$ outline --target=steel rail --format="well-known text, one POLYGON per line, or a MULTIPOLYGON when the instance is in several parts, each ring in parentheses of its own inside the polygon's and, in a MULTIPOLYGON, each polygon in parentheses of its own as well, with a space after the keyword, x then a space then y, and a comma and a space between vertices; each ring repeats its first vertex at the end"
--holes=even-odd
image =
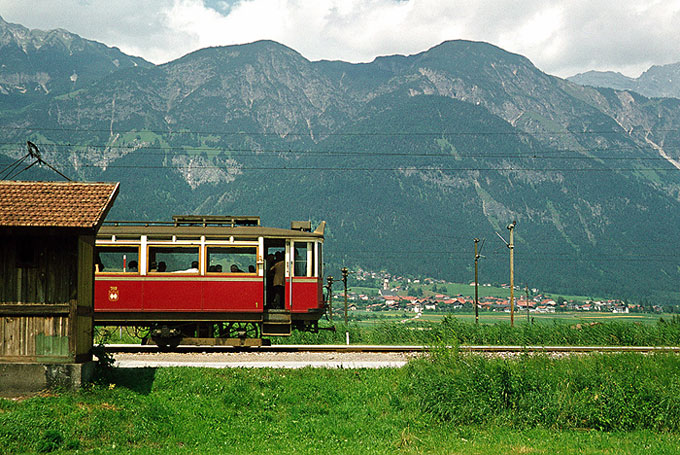
MULTIPOLYGON (((441 347, 418 345, 288 345, 254 346, 180 346, 169 350, 160 348, 154 345, 112 344, 108 344, 103 346, 107 353, 137 353, 172 352, 181 353, 214 352, 328 352, 403 353, 417 353, 440 349, 441 347)), ((461 345, 457 346, 445 346, 444 349, 457 350, 463 352, 494 353, 584 353, 622 353, 626 352, 649 353, 659 352, 668 353, 680 353, 680 346, 548 346, 530 345, 526 346, 484 345, 461 345)))

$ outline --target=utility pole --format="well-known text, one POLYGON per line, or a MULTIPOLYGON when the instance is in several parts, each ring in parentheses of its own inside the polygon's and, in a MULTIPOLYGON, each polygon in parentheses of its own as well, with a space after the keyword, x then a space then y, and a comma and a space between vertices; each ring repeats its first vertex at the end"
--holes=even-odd
POLYGON ((528 286, 527 284, 525 289, 526 293, 526 302, 527 316, 527 320, 528 324, 530 322, 529 307, 529 291, 528 286))
POLYGON ((333 319, 332 302, 333 295, 332 294, 332 287, 334 280, 333 276, 328 276, 327 279, 328 299, 329 311, 330 323, 332 324, 333 319))
POLYGON ((478 307, 479 303, 478 296, 478 261, 480 257, 478 251, 478 247, 479 239, 474 237, 474 247, 475 257, 474 261, 475 267, 475 278, 474 276, 475 284, 475 298, 474 302, 475 312, 475 321, 477 325, 479 320, 478 311, 478 307))
POLYGON ((511 326, 514 327, 514 271, 514 229, 516 225, 516 221, 514 221, 506 227, 510 231, 509 238, 509 242, 506 242, 504 238, 498 233, 496 233, 499 238, 503 241, 510 250, 510 304, 511 322, 511 326))
POLYGON ((506 227, 510 230, 509 236, 509 240, 508 247, 510 250, 510 299, 511 321, 511 327, 514 327, 514 308, 515 304, 514 299, 514 235, 513 237, 516 221, 514 221, 506 227))
POLYGON ((347 284, 348 270, 345 266, 341 270, 342 275, 342 279, 344 286, 344 302, 345 306, 344 311, 344 320, 346 331, 346 344, 349 345, 348 317, 348 303, 347 284))

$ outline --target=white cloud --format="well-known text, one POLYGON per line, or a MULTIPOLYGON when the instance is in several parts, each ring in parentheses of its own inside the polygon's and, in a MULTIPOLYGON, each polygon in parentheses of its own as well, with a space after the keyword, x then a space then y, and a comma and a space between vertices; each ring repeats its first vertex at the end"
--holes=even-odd
POLYGON ((526 56, 545 72, 565 76, 590 69, 611 69, 635 76, 651 65, 680 61, 680 48, 677 44, 680 27, 680 0, 657 0, 642 2, 638 0, 474 0, 208 0, 144 0, 59 0, 0 0, 0 13, 7 21, 20 23, 31 28, 64 28, 86 38, 100 41, 134 55, 140 55, 156 63, 165 62, 202 47, 246 43, 261 39, 272 39, 291 47, 310 59, 340 59, 354 62, 371 60, 379 55, 416 53, 450 39, 467 39, 485 41, 526 56))

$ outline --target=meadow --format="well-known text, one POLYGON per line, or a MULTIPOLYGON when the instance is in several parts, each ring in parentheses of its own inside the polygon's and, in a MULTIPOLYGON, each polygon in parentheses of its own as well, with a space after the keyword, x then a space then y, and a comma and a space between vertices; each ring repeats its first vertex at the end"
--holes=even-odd
POLYGON ((655 319, 643 314, 644 320, 632 322, 626 319, 559 319, 555 318, 538 323, 528 323, 517 319, 514 327, 505 319, 500 319, 496 322, 475 324, 473 319, 447 315, 434 316, 434 320, 395 313, 394 318, 378 319, 369 323, 362 321, 351 322, 347 325, 335 322, 336 331, 322 331, 316 334, 296 332, 290 337, 272 339, 272 343, 291 344, 345 344, 345 330, 349 331, 351 344, 401 345, 406 344, 434 346, 447 345, 455 346, 460 345, 568 345, 581 346, 592 345, 615 346, 680 346, 680 317, 674 316, 655 319))
POLYGON ((557 359, 541 356, 522 356, 515 359, 489 358, 441 349, 400 369, 362 370, 272 370, 177 368, 117 370, 100 370, 96 383, 78 392, 55 392, 15 401, 0 399, 0 445, 5 453, 145 454, 149 453, 208 454, 226 453, 435 454, 561 453, 566 454, 673 454, 680 445, 680 358, 676 356, 631 354, 575 356, 557 359))
MULTIPOLYGON (((515 316, 515 326, 511 327, 508 313, 480 313, 480 323, 476 324, 472 313, 441 314, 424 313, 418 318, 414 313, 398 312, 353 312, 346 327, 342 318, 336 317, 333 322, 322 320, 319 325, 324 328, 335 327, 334 331, 322 329, 319 333, 293 332, 291 337, 270 337, 272 344, 345 344, 345 331, 349 331, 351 344, 381 344, 392 345, 409 344, 433 346, 446 345, 535 345, 680 346, 680 317, 671 315, 592 313, 559 313, 535 316, 527 322, 526 316, 515 316)), ((95 343, 140 343, 140 338, 134 332, 114 327, 98 327, 95 334, 95 343)))
MULTIPOLYGON (((527 313, 523 311, 516 311, 514 315, 514 322, 518 325, 528 324, 563 323, 570 324, 598 322, 625 322, 649 324, 653 324, 662 319, 672 319, 672 315, 667 315, 651 313, 630 313, 626 314, 606 312, 578 312, 574 311, 550 313, 527 313)), ((418 317, 413 313, 402 311, 384 311, 374 312, 362 310, 355 310, 350 312, 348 317, 350 322, 355 322, 360 325, 368 326, 372 324, 379 324, 383 322, 400 322, 410 319, 431 322, 440 322, 446 317, 453 317, 464 322, 475 322, 475 315, 473 311, 457 311, 452 313, 423 311, 418 317)), ((480 311, 478 318, 480 324, 511 323, 511 314, 502 312, 480 311)), ((336 322, 344 321, 344 315, 340 312, 333 315, 336 322)))

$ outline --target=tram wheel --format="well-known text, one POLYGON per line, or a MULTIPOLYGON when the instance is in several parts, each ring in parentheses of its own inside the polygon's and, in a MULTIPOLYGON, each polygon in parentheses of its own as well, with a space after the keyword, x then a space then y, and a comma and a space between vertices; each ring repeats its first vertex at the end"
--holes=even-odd
POLYGON ((226 336, 229 338, 259 338, 260 333, 258 324, 253 322, 230 322, 226 324, 226 336))
POLYGON ((182 337, 178 336, 165 337, 159 336, 157 337, 152 337, 152 341, 161 349, 172 349, 176 348, 180 344, 182 337))
POLYGON ((182 339, 182 332, 176 327, 165 325, 158 325, 151 328, 150 333, 151 340, 160 348, 165 349, 174 349, 179 345, 182 339))

